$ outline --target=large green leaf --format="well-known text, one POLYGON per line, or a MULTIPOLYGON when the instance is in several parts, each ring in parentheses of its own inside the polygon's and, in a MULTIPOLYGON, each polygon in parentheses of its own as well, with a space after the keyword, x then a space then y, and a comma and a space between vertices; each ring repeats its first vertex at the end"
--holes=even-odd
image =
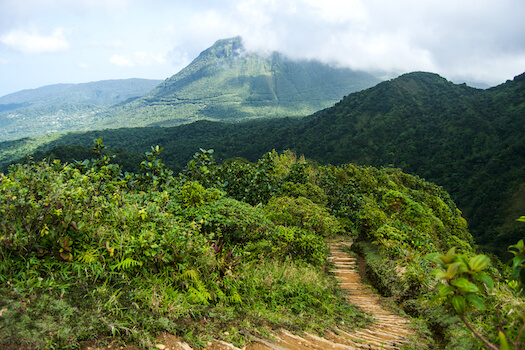
POLYGON ((457 262, 450 264, 448 267, 446 275, 443 277, 447 279, 452 279, 458 272, 461 267, 462 263, 458 262, 457 262))
POLYGON ((435 252, 437 253, 432 253, 426 254, 423 258, 431 261, 438 264, 439 265, 443 268, 447 267, 446 266, 444 262, 445 256, 442 254, 435 252))
POLYGON ((525 262, 525 255, 516 255, 512 260, 512 269, 515 269, 519 266, 525 262))
POLYGON ((466 302, 463 296, 457 295, 452 297, 452 304, 455 310, 458 314, 463 314, 465 311, 466 306, 466 302))
POLYGON ((475 275, 474 274, 474 278, 482 282, 486 285, 489 290, 492 290, 494 287, 494 283, 491 277, 483 273, 479 273, 475 275))
POLYGON ((509 246, 509 252, 510 252, 516 255, 521 253, 525 251, 525 244, 523 240, 520 240, 517 244, 509 246), (516 251, 513 251, 513 249, 516 249, 516 251))
POLYGON ((467 294, 464 296, 466 300, 476 306, 478 309, 485 310, 485 305, 484 303, 478 295, 474 294, 467 294))
POLYGON ((443 286, 440 290, 438 294, 440 297, 444 297, 449 295, 453 293, 455 289, 453 286, 447 285, 441 285, 443 286))
POLYGON ((475 284, 471 283, 468 279, 464 278, 457 278, 459 279, 452 280, 451 283, 452 285, 457 287, 462 293, 476 293, 480 290, 479 289, 475 284))
POLYGON ((478 272, 486 268, 490 263, 490 258, 484 255, 481 254, 476 256, 469 259, 469 263, 470 269, 474 272, 478 272))
POLYGON ((455 247, 453 247, 447 252, 445 256, 440 257, 444 264, 448 264, 452 262, 456 254, 455 251, 455 247))
POLYGON ((500 345, 500 350, 509 350, 511 349, 508 343, 507 339, 505 335, 502 331, 499 331, 498 336, 499 341, 500 345))

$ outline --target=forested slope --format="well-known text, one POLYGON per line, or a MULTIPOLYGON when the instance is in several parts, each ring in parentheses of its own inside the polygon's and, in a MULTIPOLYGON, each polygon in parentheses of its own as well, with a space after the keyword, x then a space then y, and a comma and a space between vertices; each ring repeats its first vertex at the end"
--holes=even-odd
POLYGON ((398 169, 365 167, 350 164, 319 166, 291 153, 269 152, 253 164, 238 159, 217 165, 210 150, 198 152, 177 177, 162 163, 162 147, 153 147, 136 173, 126 173, 107 156, 101 139, 94 141, 94 159, 65 164, 57 160, 19 164, 0 177, 0 210, 4 214, 0 229, 0 347, 8 349, 57 347, 68 349, 77 348, 86 341, 104 346, 113 339, 133 342, 145 348, 155 347, 153 337, 163 331, 178 335, 200 349, 212 338, 244 345, 249 339, 245 334, 269 334, 283 328, 298 332, 349 334, 371 323, 370 317, 352 306, 353 295, 343 295, 333 274, 326 240, 338 236, 358 241, 354 246, 365 257, 369 277, 379 291, 411 315, 412 330, 406 333, 409 349, 473 349, 480 344, 460 322, 461 317, 478 329, 487 341, 501 344, 503 337, 516 346, 524 346, 520 337, 525 309, 522 296, 525 279, 519 279, 525 255, 523 242, 516 246, 518 260, 512 271, 476 252, 466 223, 447 192, 440 187, 398 169), (433 262, 455 265, 443 271, 435 270, 433 262), (493 316, 503 309, 501 317, 493 316))
MULTIPOLYGON (((174 128, 136 129, 109 130, 60 136, 40 149, 44 151, 59 145, 78 144, 88 146, 94 138, 103 137, 109 147, 122 149, 136 154, 152 145, 159 144, 165 148, 165 162, 178 172, 196 150, 213 148, 218 161, 241 156, 253 162, 263 153, 273 149, 280 150, 290 149, 322 164, 339 164, 350 162, 364 165, 400 167, 405 171, 441 185, 451 194, 464 214, 478 243, 501 255, 509 244, 525 234, 522 227, 514 223, 525 205, 523 200, 525 165, 525 75, 518 76, 514 80, 488 90, 481 90, 454 84, 435 74, 418 72, 405 75, 363 91, 351 94, 334 106, 304 119, 263 120, 233 125, 203 121, 174 128)), ((24 150, 29 154, 34 147, 32 139, 0 144, 3 152, 24 150)))
POLYGON ((257 118, 297 116, 305 116, 332 105, 349 93, 367 88, 377 84, 380 80, 367 72, 335 67, 316 61, 290 59, 277 52, 266 55, 248 51, 243 45, 242 38, 237 37, 218 41, 209 48, 205 50, 186 67, 176 74, 167 79, 147 95, 137 100, 115 106, 95 116, 94 128, 113 128, 125 126, 174 126, 204 119, 209 120, 235 122, 257 118))

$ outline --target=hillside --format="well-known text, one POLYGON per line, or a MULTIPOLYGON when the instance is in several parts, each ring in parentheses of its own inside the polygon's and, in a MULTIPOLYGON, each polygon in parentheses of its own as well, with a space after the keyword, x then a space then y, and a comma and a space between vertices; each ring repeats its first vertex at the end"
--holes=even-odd
POLYGON ((497 87, 486 90, 477 90, 464 85, 455 85, 436 75, 424 73, 413 73, 382 83, 366 92, 349 95, 343 101, 332 108, 318 113, 305 123, 299 134, 301 140, 319 140, 303 144, 298 140, 297 149, 305 150, 305 154, 335 164, 351 160, 361 164, 380 166, 395 165, 412 174, 416 174, 441 185, 452 194, 471 226, 471 230, 479 243, 501 254, 508 242, 519 239, 525 232, 515 221, 525 203, 520 193, 525 175, 525 74, 497 87))
POLYGON ((158 339, 180 336, 194 348, 225 349, 224 341, 241 347, 255 341, 295 349, 323 349, 329 344, 351 349, 474 349, 481 344, 461 322, 480 331, 485 342, 498 343, 504 337, 518 349, 525 343, 520 340, 525 306, 522 296, 525 278, 519 278, 525 256, 523 241, 513 247, 518 254, 512 271, 476 252, 466 222, 443 188, 392 168, 363 167, 352 164, 318 166, 289 151, 283 153, 269 152, 252 164, 239 159, 217 165, 210 150, 197 152, 178 177, 163 165, 161 147, 153 147, 137 173, 124 173, 103 154, 104 146, 101 139, 94 141, 94 157, 74 164, 45 161, 14 165, 6 175, 0 175, 0 208, 4 218, 0 223, 0 346, 4 349, 72 348, 112 348, 114 344, 132 343, 142 348, 159 348, 158 339), (360 272, 367 275, 375 291, 362 286, 355 271, 358 252, 360 272), (498 310, 505 310, 499 318, 492 317, 498 310), (214 348, 212 341, 224 342, 214 348))
POLYGON ((110 80, 78 84, 61 84, 46 86, 37 89, 25 90, 0 97, 0 140, 4 140, 37 135, 53 132, 90 129, 91 116, 105 107, 117 103, 142 96, 151 90, 161 82, 160 80, 134 79, 110 80))
MULTIPOLYGON (((158 144, 166 149, 164 160, 178 172, 196 150, 214 148, 217 160, 240 157, 253 161, 266 151, 291 149, 323 164, 341 164, 349 162, 380 167, 392 165, 441 185, 450 193, 464 214, 477 241, 487 249, 500 255, 504 254, 507 246, 524 235, 523 227, 514 221, 525 211, 523 198, 525 171, 525 122, 525 75, 517 76, 514 80, 487 90, 481 90, 454 84, 435 74, 418 72, 405 75, 363 91, 351 94, 335 105, 304 119, 290 119, 259 121, 234 125, 204 121, 173 128, 110 130, 53 137, 41 151, 60 145, 77 144, 89 146, 94 138, 103 137, 108 147, 124 149, 129 152, 141 153, 150 146, 158 144)), ((29 139, 0 144, 5 156, 10 152, 34 152, 37 141, 29 139)))
POLYGON ((250 52, 245 49, 240 37, 216 41, 214 45, 204 51, 184 69, 166 80, 150 93, 140 99, 114 107, 96 116, 99 120, 96 125, 99 128, 113 128, 125 126, 174 126, 202 119, 233 122, 243 120, 266 117, 305 116, 332 105, 349 93, 361 90, 377 84, 380 80, 368 73, 344 68, 337 68, 315 61, 303 61, 291 60, 276 52, 266 56, 250 52))

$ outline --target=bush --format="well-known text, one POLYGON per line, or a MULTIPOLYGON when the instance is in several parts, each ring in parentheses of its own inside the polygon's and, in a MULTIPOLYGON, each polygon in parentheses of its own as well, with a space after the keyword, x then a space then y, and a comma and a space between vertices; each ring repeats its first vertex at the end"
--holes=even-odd
POLYGON ((319 236, 324 237, 332 236, 338 234, 344 233, 342 226, 338 219, 331 215, 326 208, 320 206, 308 199, 303 197, 294 198, 292 197, 274 197, 268 203, 264 209, 269 219, 276 224, 287 226, 297 226, 319 236))

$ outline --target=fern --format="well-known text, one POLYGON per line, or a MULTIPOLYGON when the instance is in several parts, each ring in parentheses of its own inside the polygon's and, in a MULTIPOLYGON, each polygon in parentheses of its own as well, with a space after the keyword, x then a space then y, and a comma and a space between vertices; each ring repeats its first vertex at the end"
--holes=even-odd
POLYGON ((96 261, 97 261, 98 257, 97 250, 90 250, 86 251, 79 256, 78 256, 77 260, 82 263, 87 264, 91 264, 96 261))
POLYGON ((127 258, 112 266, 112 269, 121 270, 126 270, 130 268, 131 267, 137 266, 141 266, 142 264, 142 262, 134 260, 135 259, 129 258, 127 258))
POLYGON ((198 272, 193 269, 189 269, 191 270, 187 270, 180 274, 180 279, 183 280, 189 280, 197 282, 199 279, 198 272))
POLYGON ((240 295, 237 291, 233 291, 231 295, 229 297, 230 302, 236 304, 238 304, 242 303, 242 299, 240 295))
POLYGON ((192 302, 201 304, 205 305, 209 304, 209 300, 211 299, 211 294, 206 290, 202 284, 196 288, 192 287, 189 287, 188 292, 188 299, 192 302))

